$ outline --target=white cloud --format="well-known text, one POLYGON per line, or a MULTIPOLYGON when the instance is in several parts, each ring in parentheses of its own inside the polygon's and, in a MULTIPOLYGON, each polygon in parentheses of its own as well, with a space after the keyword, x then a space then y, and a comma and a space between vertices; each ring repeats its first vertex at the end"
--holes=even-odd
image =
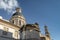
POLYGON ((0 9, 3 9, 8 12, 12 12, 16 7, 19 7, 17 0, 0 0, 0 9))

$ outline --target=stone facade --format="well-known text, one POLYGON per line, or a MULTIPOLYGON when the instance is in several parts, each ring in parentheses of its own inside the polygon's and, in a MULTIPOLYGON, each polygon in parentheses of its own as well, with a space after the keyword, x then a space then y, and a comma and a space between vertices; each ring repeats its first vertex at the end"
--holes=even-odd
POLYGON ((20 28, 14 25, 10 24, 9 22, 4 21, 4 20, 0 19, 0 40, 14 40, 14 39, 19 39, 21 37, 19 36, 20 34, 19 34, 20 32, 19 31, 20 28), (18 32, 17 34, 16 32, 18 32), (16 33, 16 34, 15 34, 16 33), (17 36, 16 36, 17 35, 17 36))
POLYGON ((22 40, 40 40, 39 32, 40 33, 38 26, 35 24, 27 24, 23 26, 20 30, 21 34, 22 34, 21 37, 22 40))
POLYGON ((24 17, 21 13, 21 12, 18 11, 22 9, 17 8, 16 11, 12 16, 9 21, 3 20, 5 19, 0 19, 0 40, 51 40, 50 35, 48 31, 47 26, 45 26, 45 35, 42 35, 39 27, 38 23, 32 24, 26 24, 25 18, 24 17))

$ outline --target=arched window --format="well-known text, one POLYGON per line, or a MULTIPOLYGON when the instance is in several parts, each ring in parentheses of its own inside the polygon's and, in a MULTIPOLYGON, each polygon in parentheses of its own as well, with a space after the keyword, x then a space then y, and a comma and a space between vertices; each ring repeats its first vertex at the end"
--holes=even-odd
POLYGON ((12 20, 13 25, 14 24, 14 20, 12 20))
POLYGON ((15 37, 18 37, 18 31, 15 31, 15 37))
POLYGON ((21 25, 21 20, 19 20, 19 25, 21 25))

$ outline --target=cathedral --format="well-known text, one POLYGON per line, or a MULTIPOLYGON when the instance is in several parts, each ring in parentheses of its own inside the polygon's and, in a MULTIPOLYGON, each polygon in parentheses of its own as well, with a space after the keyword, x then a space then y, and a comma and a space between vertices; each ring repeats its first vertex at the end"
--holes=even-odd
POLYGON ((44 27, 45 31, 45 35, 42 34, 40 30, 39 25, 38 23, 31 24, 27 24, 26 21, 26 20, 22 14, 21 9, 22 8, 16 8, 16 12, 13 14, 9 20, 7 20, 3 19, 0 15, 0 40, 51 40, 50 34, 46 25, 44 27))

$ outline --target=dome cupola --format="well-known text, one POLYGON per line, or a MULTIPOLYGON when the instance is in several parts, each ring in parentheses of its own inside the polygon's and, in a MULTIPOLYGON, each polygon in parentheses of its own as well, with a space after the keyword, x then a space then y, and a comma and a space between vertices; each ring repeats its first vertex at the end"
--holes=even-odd
POLYGON ((21 10, 21 8, 16 8, 16 12, 11 16, 20 15, 18 16, 23 16, 21 10))
POLYGON ((10 22, 20 27, 21 27, 26 24, 26 22, 24 16, 22 15, 21 8, 16 8, 16 11, 12 16, 10 20, 10 22))

